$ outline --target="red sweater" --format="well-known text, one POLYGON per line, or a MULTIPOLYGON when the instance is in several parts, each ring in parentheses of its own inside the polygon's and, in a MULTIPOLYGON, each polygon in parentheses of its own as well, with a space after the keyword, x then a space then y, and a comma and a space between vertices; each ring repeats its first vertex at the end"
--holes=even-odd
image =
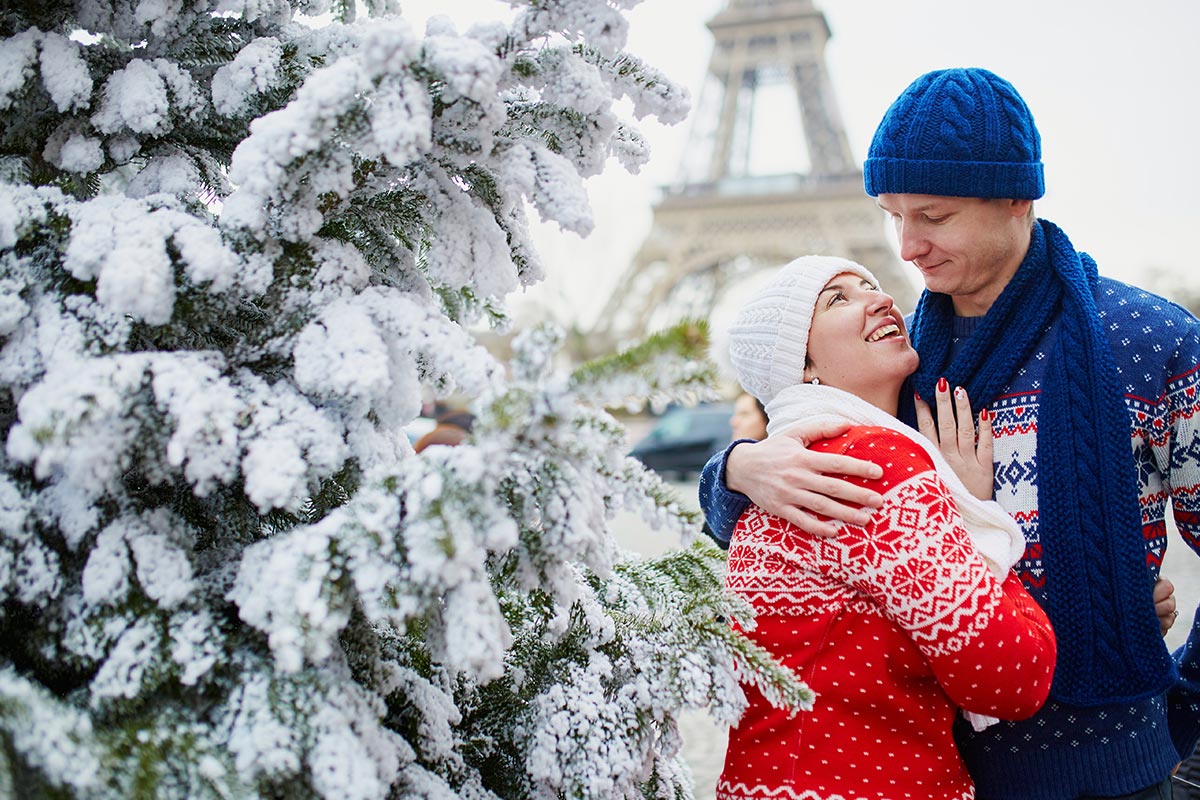
POLYGON ((1055 663, 1055 639, 1048 620, 1012 574, 998 582, 973 547, 959 515, 926 452, 902 434, 878 427, 855 427, 839 438, 815 443, 811 449, 868 459, 884 467, 882 479, 858 482, 883 494, 884 504, 867 527, 845 526, 836 538, 813 537, 752 505, 738 521, 729 550, 727 586, 750 601, 758 613, 756 627, 748 635, 771 651, 817 693, 814 709, 791 716, 772 707, 753 687, 745 686, 750 706, 731 733, 717 799, 824 800, 960 800, 974 796, 973 786, 954 743, 951 726, 959 709, 1017 720, 1032 715, 1047 698, 1055 663))

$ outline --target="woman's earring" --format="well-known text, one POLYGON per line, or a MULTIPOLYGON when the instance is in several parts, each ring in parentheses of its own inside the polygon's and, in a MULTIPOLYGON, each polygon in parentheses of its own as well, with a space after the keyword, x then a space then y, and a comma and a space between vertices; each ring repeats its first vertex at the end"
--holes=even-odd
POLYGON ((814 377, 809 383, 813 385, 820 385, 820 381, 818 377, 814 377))

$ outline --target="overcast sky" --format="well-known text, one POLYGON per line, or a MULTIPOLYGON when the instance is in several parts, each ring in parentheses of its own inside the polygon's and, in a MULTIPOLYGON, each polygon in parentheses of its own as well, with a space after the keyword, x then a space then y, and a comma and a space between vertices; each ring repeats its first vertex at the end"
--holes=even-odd
MULTIPOLYGON (((1105 0, 1083 3, 1028 0, 982 3, 953 0, 816 0, 832 27, 827 64, 855 159, 861 161, 881 114, 912 79, 931 69, 958 66, 985 66, 1011 81, 1028 102, 1042 133, 1047 190, 1037 213, 1060 224, 1078 247, 1095 255, 1102 273, 1169 293, 1171 284, 1200 285, 1196 240, 1200 219, 1200 7, 1194 0, 1149 0, 1138 4, 1105 0)), ((608 172, 587 183, 597 222, 595 232, 586 240, 539 225, 537 236, 549 279, 524 302, 553 308, 560 319, 592 319, 648 231, 657 187, 678 179, 691 120, 669 128, 648 120, 640 128, 653 147, 652 161, 638 176, 629 176, 613 161, 608 172)), ((629 50, 689 88, 697 99, 711 51, 711 37, 703 24, 724 6, 724 0, 647 0, 631 12, 629 50)), ((510 18, 508 5, 498 0, 402 0, 403 11, 420 31, 431 12, 449 15, 462 28, 477 20, 510 18)))

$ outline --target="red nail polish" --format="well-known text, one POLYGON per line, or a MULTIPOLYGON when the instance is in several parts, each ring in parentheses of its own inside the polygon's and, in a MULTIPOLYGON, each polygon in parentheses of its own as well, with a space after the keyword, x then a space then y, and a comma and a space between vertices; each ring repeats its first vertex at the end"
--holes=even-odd
POLYGON ((948 381, 943 377, 938 379, 937 390, 939 392, 944 392, 948 391, 948 381))
POLYGON ((990 415, 989 411, 985 406, 980 413, 980 417, 981 421, 985 422, 990 419, 990 415))
POLYGON ((921 400, 921 396, 920 398, 919 392, 914 391, 913 395, 915 403, 916 402, 920 402, 921 400))

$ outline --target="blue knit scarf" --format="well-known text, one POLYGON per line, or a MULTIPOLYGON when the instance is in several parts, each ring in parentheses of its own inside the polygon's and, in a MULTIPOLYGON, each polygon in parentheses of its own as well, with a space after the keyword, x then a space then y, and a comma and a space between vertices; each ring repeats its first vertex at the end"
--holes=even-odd
MULTIPOLYGON (((1153 582, 1147 570, 1136 470, 1131 453, 1130 419, 1094 298, 1099 279, 1094 259, 1076 251, 1063 230, 1041 219, 1034 225, 1030 249, 1016 274, 951 362, 953 308, 950 296, 925 291, 914 314, 910 333, 920 356, 920 367, 911 380, 922 397, 931 399, 939 376, 968 390, 974 413, 994 402, 1033 355, 1049 326, 1059 319, 1039 397, 1037 443, 1038 521, 1046 579, 1046 610, 1057 635, 1058 658, 1051 696, 1062 702, 1086 706, 1135 701, 1164 692, 1176 679, 1176 668, 1163 642, 1153 605, 1153 582)), ((902 415, 912 415, 910 400, 902 415)))

